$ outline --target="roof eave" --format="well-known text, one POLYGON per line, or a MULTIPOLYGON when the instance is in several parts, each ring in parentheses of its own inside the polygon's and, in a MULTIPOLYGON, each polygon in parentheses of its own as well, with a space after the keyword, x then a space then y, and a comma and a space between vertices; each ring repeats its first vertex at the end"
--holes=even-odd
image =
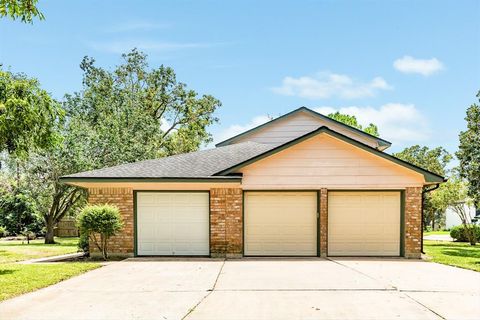
POLYGON ((58 178, 61 183, 69 184, 84 182, 100 182, 104 183, 115 182, 148 182, 165 183, 180 182, 184 183, 193 182, 197 183, 210 182, 215 182, 230 183, 228 182, 236 183, 242 180, 242 176, 218 176, 196 177, 73 177, 66 176, 58 178))
POLYGON ((309 113, 314 116, 319 117, 326 120, 331 121, 340 125, 353 132, 361 134, 377 141, 379 150, 384 150, 391 146, 392 143, 388 141, 365 132, 356 128, 350 126, 310 109, 303 106, 290 112, 280 116, 265 123, 253 128, 246 131, 235 136, 220 142, 215 145, 217 147, 225 146, 236 140, 241 137, 259 130, 272 123, 296 113, 302 111, 309 113))

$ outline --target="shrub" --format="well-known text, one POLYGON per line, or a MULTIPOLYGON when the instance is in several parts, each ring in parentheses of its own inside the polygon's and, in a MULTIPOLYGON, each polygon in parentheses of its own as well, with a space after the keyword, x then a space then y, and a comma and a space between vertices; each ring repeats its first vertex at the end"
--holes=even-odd
POLYGON ((5 237, 9 234, 8 233, 5 227, 1 226, 0 227, 0 237, 5 237))
POLYGON ((82 251, 88 255, 89 253, 89 238, 87 234, 81 232, 78 244, 78 248, 82 251))
MULTIPOLYGON (((450 236, 454 239, 459 242, 469 242, 468 236, 465 229, 464 225, 457 225, 459 226, 452 227, 450 231, 450 236)), ((473 225, 475 237, 476 241, 480 241, 480 226, 476 225, 473 225)))
POLYGON ((77 222, 81 233, 90 238, 95 245, 100 251, 104 259, 108 259, 108 239, 119 231, 123 226, 118 207, 107 205, 93 205, 87 206, 82 210, 77 218, 77 222), (96 239, 98 235, 100 239, 96 239))

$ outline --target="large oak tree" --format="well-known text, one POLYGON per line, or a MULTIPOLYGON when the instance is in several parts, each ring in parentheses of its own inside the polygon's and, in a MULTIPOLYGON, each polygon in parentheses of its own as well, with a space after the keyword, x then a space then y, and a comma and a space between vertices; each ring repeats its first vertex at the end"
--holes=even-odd
POLYGON ((60 176, 86 170, 99 168, 197 150, 201 145, 211 141, 211 136, 207 130, 208 126, 219 120, 213 114, 221 104, 217 99, 209 95, 200 96, 184 84, 177 81, 174 70, 163 65, 153 69, 149 67, 146 55, 136 50, 122 55, 123 62, 112 70, 105 69, 96 65, 94 59, 85 57, 81 64, 83 75, 83 87, 81 91, 66 96, 63 105, 66 111, 66 121, 60 130, 64 140, 63 144, 54 150, 36 154, 29 166, 29 183, 36 191, 36 198, 47 229, 45 243, 53 243, 53 227, 62 217, 85 203, 84 193, 79 189, 59 183, 60 176))

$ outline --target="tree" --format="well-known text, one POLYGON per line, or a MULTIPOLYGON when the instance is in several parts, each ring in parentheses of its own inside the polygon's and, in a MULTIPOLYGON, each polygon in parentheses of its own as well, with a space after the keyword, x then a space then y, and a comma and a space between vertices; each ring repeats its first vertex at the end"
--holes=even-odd
MULTIPOLYGON (((446 167, 452 158, 451 154, 446 151, 443 147, 439 147, 431 149, 425 146, 414 145, 414 146, 409 147, 398 153, 392 154, 396 157, 432 172, 442 176, 446 176, 447 172, 446 167)), ((431 200, 431 196, 429 193, 425 193, 423 199, 424 220, 423 223, 425 227, 431 223, 432 228, 435 228, 436 214, 440 209, 434 205, 431 200)))
POLYGON ((8 16, 15 21, 19 17, 23 23, 33 23, 33 18, 37 17, 40 21, 44 19, 44 15, 38 10, 37 5, 38 0, 0 0, 0 17, 8 16))
POLYGON ((365 128, 360 124, 358 122, 355 116, 351 115, 343 114, 337 111, 337 112, 329 114, 328 117, 358 129, 363 131, 369 134, 374 136, 379 137, 378 127, 372 123, 371 123, 366 127, 365 128))
POLYGON ((452 177, 438 189, 433 192, 431 198, 432 205, 440 210, 444 211, 448 208, 451 208, 460 218, 466 235, 471 245, 475 245, 477 239, 476 238, 475 226, 472 222, 472 218, 470 215, 468 208, 472 202, 467 193, 467 184, 458 177, 452 177))
POLYGON ((75 119, 71 119, 61 128, 60 132, 63 137, 63 143, 52 149, 32 155, 26 166, 26 173, 25 177, 26 183, 32 191, 40 215, 46 228, 45 239, 45 244, 50 244, 54 243, 54 227, 64 216, 75 213, 77 209, 84 205, 86 201, 86 194, 84 190, 61 183, 59 179, 61 176, 81 171, 92 169, 94 161, 89 152, 89 145, 84 142, 90 141, 84 137, 92 133, 86 131, 79 125, 75 119))
POLYGON ((62 118, 64 114, 60 105, 54 100, 50 96, 46 91, 40 88, 40 84, 36 79, 28 78, 22 74, 14 74, 8 71, 4 71, 0 69, 0 152, 6 151, 14 157, 23 159, 33 150, 50 148, 59 142, 59 137, 56 133, 56 126, 62 118))
POLYGON ((78 224, 81 233, 87 235, 101 252, 104 259, 108 260, 108 241, 110 237, 115 235, 124 226, 118 208, 110 205, 93 205, 91 206, 87 206, 82 210, 77 219, 78 224), (96 236, 99 235, 99 240, 96 236))
POLYGON ((212 115, 221 102, 210 96, 198 97, 194 91, 186 89, 185 84, 177 83, 173 69, 162 67, 149 71, 145 55, 135 50, 123 56, 124 63, 111 72, 95 66, 93 59, 85 58, 80 66, 84 72, 83 90, 72 95, 67 95, 63 104, 66 111, 66 120, 56 127, 62 138, 62 143, 53 148, 33 154, 26 165, 26 181, 32 190, 38 208, 46 226, 45 243, 54 243, 53 229, 60 219, 68 214, 74 214, 86 201, 85 192, 78 188, 68 186, 59 182, 59 177, 78 172, 169 155, 198 149, 200 145, 211 140, 210 134, 206 130, 207 126, 218 120, 212 115))
POLYGON ((27 190, 20 190, 16 188, 13 190, 1 190, 0 195, 0 225, 5 227, 8 233, 18 235, 25 234, 27 238, 28 243, 30 238, 30 233, 37 233, 41 231, 42 227, 37 215, 37 211, 32 199, 27 190))
POLYGON ((163 65, 156 69, 149 69, 146 55, 134 49, 130 53, 122 55, 123 63, 111 71, 95 66, 95 60, 85 57, 80 65, 84 73, 83 82, 83 90, 72 95, 68 95, 64 104, 70 118, 75 119, 91 134, 86 139, 92 153, 92 158, 96 159, 95 167, 111 166, 122 163, 154 158, 197 150, 201 144, 211 142, 211 136, 205 129, 219 120, 212 114, 221 105, 219 101, 210 95, 198 96, 195 91, 187 89, 185 84, 177 82, 174 70, 163 65))
MULTIPOLYGON (((468 181, 468 194, 473 200, 476 206, 480 208, 480 106, 476 104, 472 104, 467 110, 465 121, 467 121, 467 130, 460 133, 459 137, 460 141, 459 150, 456 154, 460 162, 459 169, 461 177, 468 181)), ((477 95, 480 99, 480 90, 477 95)))

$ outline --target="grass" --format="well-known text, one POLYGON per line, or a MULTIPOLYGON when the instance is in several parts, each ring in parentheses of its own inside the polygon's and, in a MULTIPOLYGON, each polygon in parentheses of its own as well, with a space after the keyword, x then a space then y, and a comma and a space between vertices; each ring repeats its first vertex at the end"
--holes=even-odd
POLYGON ((449 235, 450 233, 450 231, 430 231, 428 232, 424 232, 424 236, 433 235, 449 235))
POLYGON ((77 252, 77 248, 78 238, 55 238, 56 244, 45 245, 42 240, 35 240, 28 243, 20 241, 0 241, 0 301, 45 287, 67 279, 93 269, 100 267, 100 263, 84 262, 74 262, 39 264, 18 264, 17 262, 32 259, 77 252))
POLYGON ((42 240, 36 240, 30 241, 30 244, 18 240, 12 241, 0 241, 0 263, 8 263, 22 261, 26 260, 72 253, 78 252, 77 244, 78 242, 78 238, 55 238, 56 244, 45 245, 42 240))
POLYGON ((467 243, 440 241, 430 241, 426 240, 424 243, 424 252, 430 257, 431 261, 439 263, 458 267, 472 270, 480 272, 480 245, 472 246, 467 243))
POLYGON ((85 272, 96 268, 101 265, 97 263, 72 262, 68 263, 36 264, 0 264, 0 301, 11 298, 18 295, 26 293, 54 284, 85 272))

